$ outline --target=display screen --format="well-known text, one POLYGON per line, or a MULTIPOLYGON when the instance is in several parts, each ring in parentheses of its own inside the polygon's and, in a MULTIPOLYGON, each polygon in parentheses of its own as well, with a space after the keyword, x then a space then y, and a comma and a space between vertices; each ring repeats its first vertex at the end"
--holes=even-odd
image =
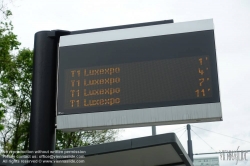
POLYGON ((79 108, 92 107, 105 106, 120 105, 142 103, 159 102, 166 101, 183 100, 199 98, 206 98, 212 96, 211 85, 211 78, 209 60, 209 56, 201 56, 199 57, 193 57, 172 59, 144 62, 140 62, 116 65, 104 66, 100 66, 89 68, 82 68, 70 69, 65 71, 65 95, 64 108, 68 109, 73 108, 79 108))
POLYGON ((85 113, 145 108, 171 106, 215 102, 219 101, 219 94, 215 52, 213 36, 211 39, 211 30, 205 32, 201 32, 173 35, 159 36, 155 37, 98 43, 66 47, 60 48, 58 94, 58 114, 68 114, 85 113))

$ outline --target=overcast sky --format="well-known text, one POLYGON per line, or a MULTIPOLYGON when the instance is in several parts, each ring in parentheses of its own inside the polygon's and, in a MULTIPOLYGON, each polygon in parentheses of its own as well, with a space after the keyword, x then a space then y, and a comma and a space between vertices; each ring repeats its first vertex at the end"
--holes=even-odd
MULTIPOLYGON (((11 7, 13 14, 12 20, 14 25, 14 31, 18 36, 19 41, 22 43, 22 47, 27 47, 33 50, 34 35, 37 31, 58 29, 69 30, 71 31, 120 25, 146 22, 163 20, 174 19, 174 22, 181 22, 206 19, 212 18, 214 22, 219 80, 223 117, 223 121, 218 122, 200 123, 190 124, 192 125, 236 138, 248 141, 246 142, 230 138, 193 127, 194 132, 192 132, 193 148, 193 153, 201 153, 212 152, 222 150, 235 150, 240 146, 239 150, 250 150, 250 64, 250 0, 194 0, 190 1, 186 0, 129 0, 125 1, 121 0, 106 1, 102 0, 76 0, 72 1, 60 0, 15 0, 11 7)), ((138 128, 127 129, 120 133, 119 139, 126 139, 146 136, 151 135, 151 127, 138 128)), ((172 125, 170 126, 161 126, 157 127, 157 134, 167 133, 177 128, 183 127, 183 130, 175 130, 180 138, 182 144, 187 150, 187 134, 184 129, 185 125, 172 125)), ((236 161, 224 161, 220 160, 220 165, 225 166, 235 165, 236 161)), ((250 165, 250 161, 245 162, 241 161, 237 165, 250 165)), ((247 155, 247 159, 250 160, 250 151, 247 155)), ((209 157, 204 155, 199 156, 200 157, 209 157)))

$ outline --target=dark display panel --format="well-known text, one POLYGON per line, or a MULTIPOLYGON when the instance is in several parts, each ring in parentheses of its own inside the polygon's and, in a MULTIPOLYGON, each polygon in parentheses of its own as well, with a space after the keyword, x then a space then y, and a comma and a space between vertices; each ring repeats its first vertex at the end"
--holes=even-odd
POLYGON ((129 109, 146 108, 168 106, 219 102, 219 93, 217 71, 213 31, 204 31, 202 32, 197 32, 144 38, 124 40, 64 47, 60 48, 59 68, 58 99, 58 114, 69 114, 95 112, 123 110, 129 109))
POLYGON ((73 108, 81 108, 97 106, 112 105, 145 103, 154 102, 181 100, 212 97, 210 68, 208 56, 202 56, 198 57, 193 57, 170 59, 154 61, 140 62, 107 66, 101 66, 90 68, 86 68, 70 69, 65 71, 66 78, 65 79, 65 95, 64 108, 68 109, 73 108))

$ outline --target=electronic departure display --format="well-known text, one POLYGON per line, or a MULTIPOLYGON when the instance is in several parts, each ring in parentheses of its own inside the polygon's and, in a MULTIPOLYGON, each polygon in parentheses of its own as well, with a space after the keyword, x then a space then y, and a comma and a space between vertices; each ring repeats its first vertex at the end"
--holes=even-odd
POLYGON ((58 115, 111 111, 145 108, 160 107, 183 105, 219 102, 219 94, 217 70, 213 31, 207 31, 169 35, 157 36, 133 39, 86 44, 60 48, 59 68, 58 99, 58 115))
POLYGON ((211 78, 209 60, 209 56, 201 56, 199 57, 193 57, 172 59, 144 62, 140 62, 116 65, 108 66, 101 66, 90 68, 84 68, 70 69, 65 71, 66 78, 65 81, 65 100, 64 108, 68 109, 73 108, 79 108, 103 106, 108 106, 124 104, 131 104, 155 102, 182 100, 212 97, 211 84, 211 78))

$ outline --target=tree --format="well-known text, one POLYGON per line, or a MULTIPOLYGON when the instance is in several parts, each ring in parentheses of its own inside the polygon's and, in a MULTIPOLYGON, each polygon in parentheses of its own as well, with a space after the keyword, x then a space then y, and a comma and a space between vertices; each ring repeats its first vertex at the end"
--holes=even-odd
POLYGON ((33 53, 28 49, 20 50, 17 56, 12 55, 8 64, 8 69, 5 69, 0 80, 1 84, 0 91, 1 102, 4 107, 4 111, 6 114, 4 121, 5 129, 1 131, 2 137, 2 143, 3 149, 7 155, 11 149, 13 151, 23 150, 27 150, 29 141, 29 126, 31 103, 31 89, 32 67, 32 61, 33 53))
POLYGON ((115 140, 115 136, 118 134, 118 130, 93 130, 95 131, 79 132, 74 132, 66 133, 61 131, 57 131, 56 137, 57 137, 56 149, 58 150, 70 148, 79 147, 83 146, 99 144, 108 142, 112 142, 115 140))
MULTIPOLYGON (((0 26, 0 82, 1 80, 0 88, 3 89, 4 87, 3 83, 9 83, 10 85, 11 80, 8 80, 4 78, 5 73, 12 70, 11 58, 12 58, 11 54, 10 54, 12 50, 18 49, 18 47, 20 44, 17 39, 17 37, 13 32, 13 27, 12 23, 9 19, 9 18, 12 14, 11 11, 7 10, 5 6, 3 1, 1 1, 0 12, 1 17, 0 26)), ((0 121, 4 116, 5 111, 6 113, 6 105, 3 104, 0 99, 0 121)), ((7 95, 5 93, 0 91, 0 95, 3 96, 7 95)), ((4 127, 1 123, 0 126, 0 131, 3 130, 4 127)))

